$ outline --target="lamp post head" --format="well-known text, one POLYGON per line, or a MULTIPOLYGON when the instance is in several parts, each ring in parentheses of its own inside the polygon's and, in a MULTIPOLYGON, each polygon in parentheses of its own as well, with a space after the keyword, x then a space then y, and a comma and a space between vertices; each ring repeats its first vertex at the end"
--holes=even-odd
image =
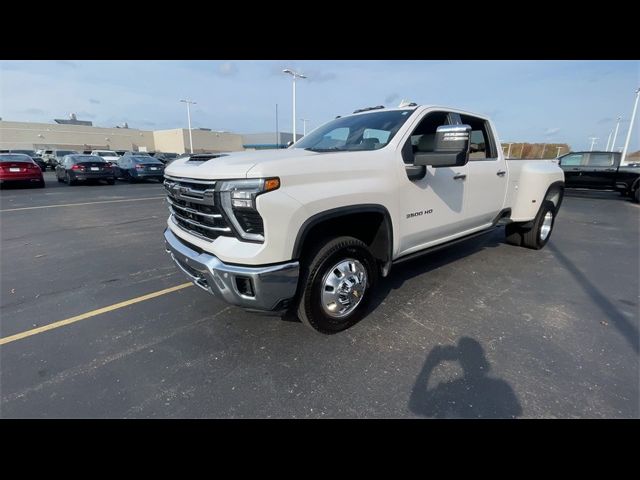
POLYGON ((283 69, 282 72, 293 76, 295 80, 295 78, 299 78, 306 79, 307 77, 303 74, 298 73, 290 69, 283 69))

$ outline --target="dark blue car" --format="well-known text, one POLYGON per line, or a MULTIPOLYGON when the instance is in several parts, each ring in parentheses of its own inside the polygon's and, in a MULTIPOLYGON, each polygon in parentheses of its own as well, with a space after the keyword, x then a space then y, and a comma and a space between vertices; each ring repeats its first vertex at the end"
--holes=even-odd
POLYGON ((127 181, 131 183, 144 180, 156 180, 161 183, 164 179, 164 167, 163 163, 148 155, 125 155, 119 159, 115 168, 115 172, 116 178, 127 181))

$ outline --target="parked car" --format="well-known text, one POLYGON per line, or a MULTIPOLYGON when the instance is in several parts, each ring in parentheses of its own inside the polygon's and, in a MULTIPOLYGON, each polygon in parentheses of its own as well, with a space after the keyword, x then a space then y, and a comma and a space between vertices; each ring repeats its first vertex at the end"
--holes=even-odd
POLYGON ((581 188, 597 190, 614 190, 619 192, 623 195, 632 198, 636 202, 640 202, 640 164, 635 163, 621 166, 621 152, 596 151, 569 152, 559 157, 559 165, 565 173, 565 187, 570 188, 581 188))
POLYGON ((153 157, 147 152, 143 152, 129 151, 125 151, 125 153, 121 156, 138 156, 153 157))
POLYGON ((123 155, 128 151, 125 150, 117 150, 115 151, 116 153, 119 157, 123 155))
POLYGON ((101 181, 105 181, 110 185, 114 185, 115 181, 115 176, 113 167, 107 162, 100 157, 92 155, 73 154, 71 155, 66 155, 56 167, 56 175, 58 182, 65 182, 70 186, 76 185, 80 182, 86 182, 91 181, 96 182, 101 181))
POLYGON ((132 183, 143 180, 152 180, 163 181, 164 175, 164 165, 159 160, 147 155, 123 155, 118 161, 115 171, 116 178, 131 182, 132 183))
POLYGON ((42 188, 45 187, 43 172, 36 162, 28 155, 16 153, 2 153, 0 156, 0 185, 17 184, 15 185, 23 184, 30 185, 42 188))
POLYGON ((98 156, 102 158, 109 163, 113 165, 115 165, 120 157, 115 151, 107 150, 94 150, 89 154, 98 156))
POLYGON ((48 168, 52 170, 56 170, 56 166, 61 162, 63 158, 67 155, 80 154, 76 151, 72 150, 62 150, 55 149, 51 150, 45 150, 45 151, 42 157, 46 163, 48 168))
POLYGON ((160 161, 166 165, 177 158, 178 154, 176 153, 171 153, 157 152, 153 157, 160 161))
POLYGON ((170 216, 164 236, 167 251, 180 269, 195 285, 227 302, 254 311, 273 313, 294 312, 305 324, 322 333, 334 333, 350 327, 364 315, 378 276, 387 276, 394 265, 451 244, 493 231, 504 224, 507 243, 538 250, 548 243, 563 199, 564 173, 554 162, 538 160, 506 160, 489 117, 451 108, 413 105, 394 109, 375 108, 334 119, 299 140, 287 149, 236 152, 198 163, 194 157, 175 160, 165 170, 165 186, 170 216))
POLYGON ((39 154, 35 150, 21 149, 17 149, 13 150, 9 150, 8 153, 14 153, 27 155, 40 167, 42 171, 46 171, 46 164, 39 154))

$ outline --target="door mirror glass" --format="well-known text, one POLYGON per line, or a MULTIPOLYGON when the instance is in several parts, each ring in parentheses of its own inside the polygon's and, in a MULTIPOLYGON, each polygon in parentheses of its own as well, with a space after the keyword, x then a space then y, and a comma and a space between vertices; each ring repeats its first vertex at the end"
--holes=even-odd
POLYGON ((425 152, 418 150, 414 155, 414 165, 419 166, 445 167, 462 166, 466 165, 469 159, 470 141, 470 135, 472 130, 469 125, 442 125, 437 128, 434 140, 434 150, 425 152))

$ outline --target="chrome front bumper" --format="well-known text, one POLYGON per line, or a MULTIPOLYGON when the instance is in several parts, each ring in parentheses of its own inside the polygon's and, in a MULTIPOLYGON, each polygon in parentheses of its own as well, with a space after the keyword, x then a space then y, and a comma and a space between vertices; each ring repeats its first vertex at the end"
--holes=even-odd
POLYGON ((299 262, 295 261, 271 266, 259 267, 253 267, 230 265, 224 263, 214 256, 205 252, 200 253, 184 244, 168 227, 164 233, 167 251, 180 269, 186 274, 195 285, 231 304, 250 310, 257 311, 278 313, 287 309, 296 292, 299 272, 299 262))

